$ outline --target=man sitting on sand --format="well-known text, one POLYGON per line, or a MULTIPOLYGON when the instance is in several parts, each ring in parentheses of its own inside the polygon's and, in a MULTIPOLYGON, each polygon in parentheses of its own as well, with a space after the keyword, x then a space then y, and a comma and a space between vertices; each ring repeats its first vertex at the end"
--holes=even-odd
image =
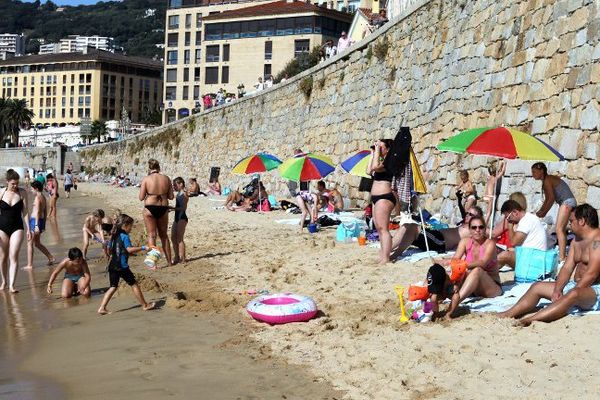
POLYGON ((540 299, 544 298, 553 301, 550 305, 530 316, 519 321, 520 325, 527 326, 534 321, 550 322, 561 318, 567 314, 572 307, 576 306, 583 310, 600 310, 600 233, 597 210, 587 204, 578 205, 570 214, 569 222, 576 239, 572 241, 566 261, 559 273, 556 282, 535 282, 520 300, 512 307, 498 316, 508 318, 517 318, 534 311, 540 299), (574 279, 570 280, 572 274, 574 279))
MULTIPOLYGON (((501 213, 505 218, 508 226, 507 227, 508 238, 513 247, 519 246, 533 248, 543 251, 547 251, 547 237, 545 229, 540 220, 536 215, 524 211, 520 204, 514 200, 506 200, 501 208, 501 213)), ((508 265, 514 269, 516 262, 516 257, 514 249, 509 249, 498 254, 498 259, 499 265, 508 265)))
POLYGON ((415 222, 402 225, 397 231, 392 239, 392 249, 391 260, 399 257, 409 246, 413 245, 424 251, 427 251, 426 240, 430 250, 442 253, 455 250, 461 239, 470 238, 469 220, 473 217, 483 217, 483 211, 479 206, 474 206, 469 208, 465 216, 464 223, 457 227, 437 230, 426 229, 425 235, 421 230, 420 225, 415 222))
POLYGON ((52 294, 52 285, 60 272, 64 269, 65 273, 62 285, 61 294, 61 298, 69 298, 75 295, 82 295, 88 297, 91 295, 91 286, 90 288, 91 277, 90 270, 81 250, 75 246, 68 251, 68 257, 61 261, 51 274, 47 287, 48 294, 52 294))

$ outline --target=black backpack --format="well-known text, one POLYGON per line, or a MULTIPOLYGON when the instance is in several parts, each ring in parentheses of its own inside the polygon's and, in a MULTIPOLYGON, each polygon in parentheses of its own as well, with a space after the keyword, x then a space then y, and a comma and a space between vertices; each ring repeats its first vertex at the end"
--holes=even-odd
POLYGON ((122 270, 121 261, 121 255, 125 254, 127 258, 127 251, 121 238, 119 233, 116 234, 116 239, 112 240, 110 245, 111 247, 111 257, 106 271, 113 271, 117 272, 122 270))

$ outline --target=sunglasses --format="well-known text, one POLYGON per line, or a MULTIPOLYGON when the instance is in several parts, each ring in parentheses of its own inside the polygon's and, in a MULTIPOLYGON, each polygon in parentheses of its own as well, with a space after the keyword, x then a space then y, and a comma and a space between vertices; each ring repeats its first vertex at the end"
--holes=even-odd
POLYGON ((470 226, 470 229, 473 230, 483 230, 486 228, 482 225, 477 225, 475 226, 470 226))
POLYGON ((468 212, 464 215, 474 217, 476 217, 480 215, 474 213, 468 212))

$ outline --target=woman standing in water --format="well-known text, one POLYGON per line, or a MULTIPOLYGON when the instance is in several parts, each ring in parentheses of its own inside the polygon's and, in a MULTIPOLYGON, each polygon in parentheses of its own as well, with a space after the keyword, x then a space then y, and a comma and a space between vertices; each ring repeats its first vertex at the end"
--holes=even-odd
POLYGON ((559 207, 557 218, 555 225, 559 249, 559 261, 564 261, 566 257, 566 246, 567 238, 566 233, 569 216, 571 212, 577 205, 576 200, 571 190, 566 182, 559 177, 554 175, 548 175, 546 164, 539 162, 532 165, 531 171, 534 179, 542 181, 542 190, 544 194, 544 202, 541 208, 536 214, 539 218, 544 218, 554 203, 558 203, 559 207))
POLYGON ((176 205, 174 211, 174 221, 172 226, 171 237, 175 258, 173 262, 175 264, 181 262, 185 264, 186 260, 184 236, 186 227, 188 223, 188 218, 186 212, 189 198, 185 189, 185 182, 182 177, 178 177, 173 180, 173 188, 177 191, 176 198, 176 205))
POLYGON ((160 166, 158 161, 151 158, 148 162, 149 172, 148 176, 144 177, 140 185, 139 200, 144 202, 144 208, 142 212, 145 225, 148 236, 148 243, 151 247, 156 246, 156 239, 159 235, 162 244, 168 266, 172 266, 171 255, 171 250, 167 232, 168 232, 168 221, 169 201, 174 198, 173 188, 169 177, 160 173, 160 166))
MULTIPOLYGON (((6 277, 8 271, 8 277, 9 289, 11 293, 18 293, 14 286, 18 267, 18 259, 25 232, 24 227, 28 225, 29 215, 27 201, 26 191, 18 187, 20 175, 11 168, 6 173, 7 188, 0 190, 0 268, 2 281, 0 285, 0 291, 6 287, 6 277)), ((30 240, 31 236, 29 229, 27 229, 27 239, 30 240)))
POLYGON ((59 196, 58 193, 58 185, 56 180, 52 174, 48 174, 46 177, 46 188, 48 192, 49 198, 49 202, 48 219, 54 219, 56 216, 57 200, 59 196))

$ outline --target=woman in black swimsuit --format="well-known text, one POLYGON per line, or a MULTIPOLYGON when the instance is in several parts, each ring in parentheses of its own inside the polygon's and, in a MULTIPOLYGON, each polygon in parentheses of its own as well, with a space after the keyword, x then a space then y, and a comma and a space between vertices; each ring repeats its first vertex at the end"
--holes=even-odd
MULTIPOLYGON (((11 293, 18 293, 14 286, 18 267, 18 257, 25 233, 24 227, 27 223, 22 222, 29 220, 26 191, 18 187, 20 175, 12 169, 9 169, 6 174, 7 188, 0 190, 0 268, 2 281, 0 285, 0 291, 6 287, 6 276, 8 271, 8 277, 9 289, 11 293), (10 263, 10 269, 7 267, 10 263)), ((31 239, 29 229, 26 229, 27 239, 31 239)))
POLYGON ((168 234, 168 222, 169 200, 175 199, 172 185, 169 177, 160 173, 160 166, 157 160, 151 158, 148 162, 149 168, 149 175, 144 178, 141 183, 139 196, 139 200, 144 202, 143 216, 146 229, 148 236, 148 245, 153 247, 156 246, 156 237, 159 235, 165 255, 167 266, 171 266, 171 249, 168 234))
POLYGON ((392 239, 389 230, 389 224, 391 213, 396 204, 396 198, 393 193, 391 184, 393 179, 393 173, 385 170, 384 161, 387 154, 392 143, 390 139, 376 141, 370 162, 367 168, 367 173, 373 177, 373 183, 371 191, 371 200, 373 204, 373 219, 378 232, 381 245, 380 251, 379 262, 382 265, 390 262, 390 256, 392 245, 392 239))
POLYGON ((175 256, 173 263, 176 264, 180 262, 184 263, 187 262, 186 257, 186 248, 184 238, 186 227, 188 223, 188 217, 186 213, 189 198, 185 189, 185 182, 182 177, 178 177, 173 180, 173 188, 177 191, 176 198, 176 206, 174 209, 174 221, 172 225, 171 236, 172 243, 175 256))

